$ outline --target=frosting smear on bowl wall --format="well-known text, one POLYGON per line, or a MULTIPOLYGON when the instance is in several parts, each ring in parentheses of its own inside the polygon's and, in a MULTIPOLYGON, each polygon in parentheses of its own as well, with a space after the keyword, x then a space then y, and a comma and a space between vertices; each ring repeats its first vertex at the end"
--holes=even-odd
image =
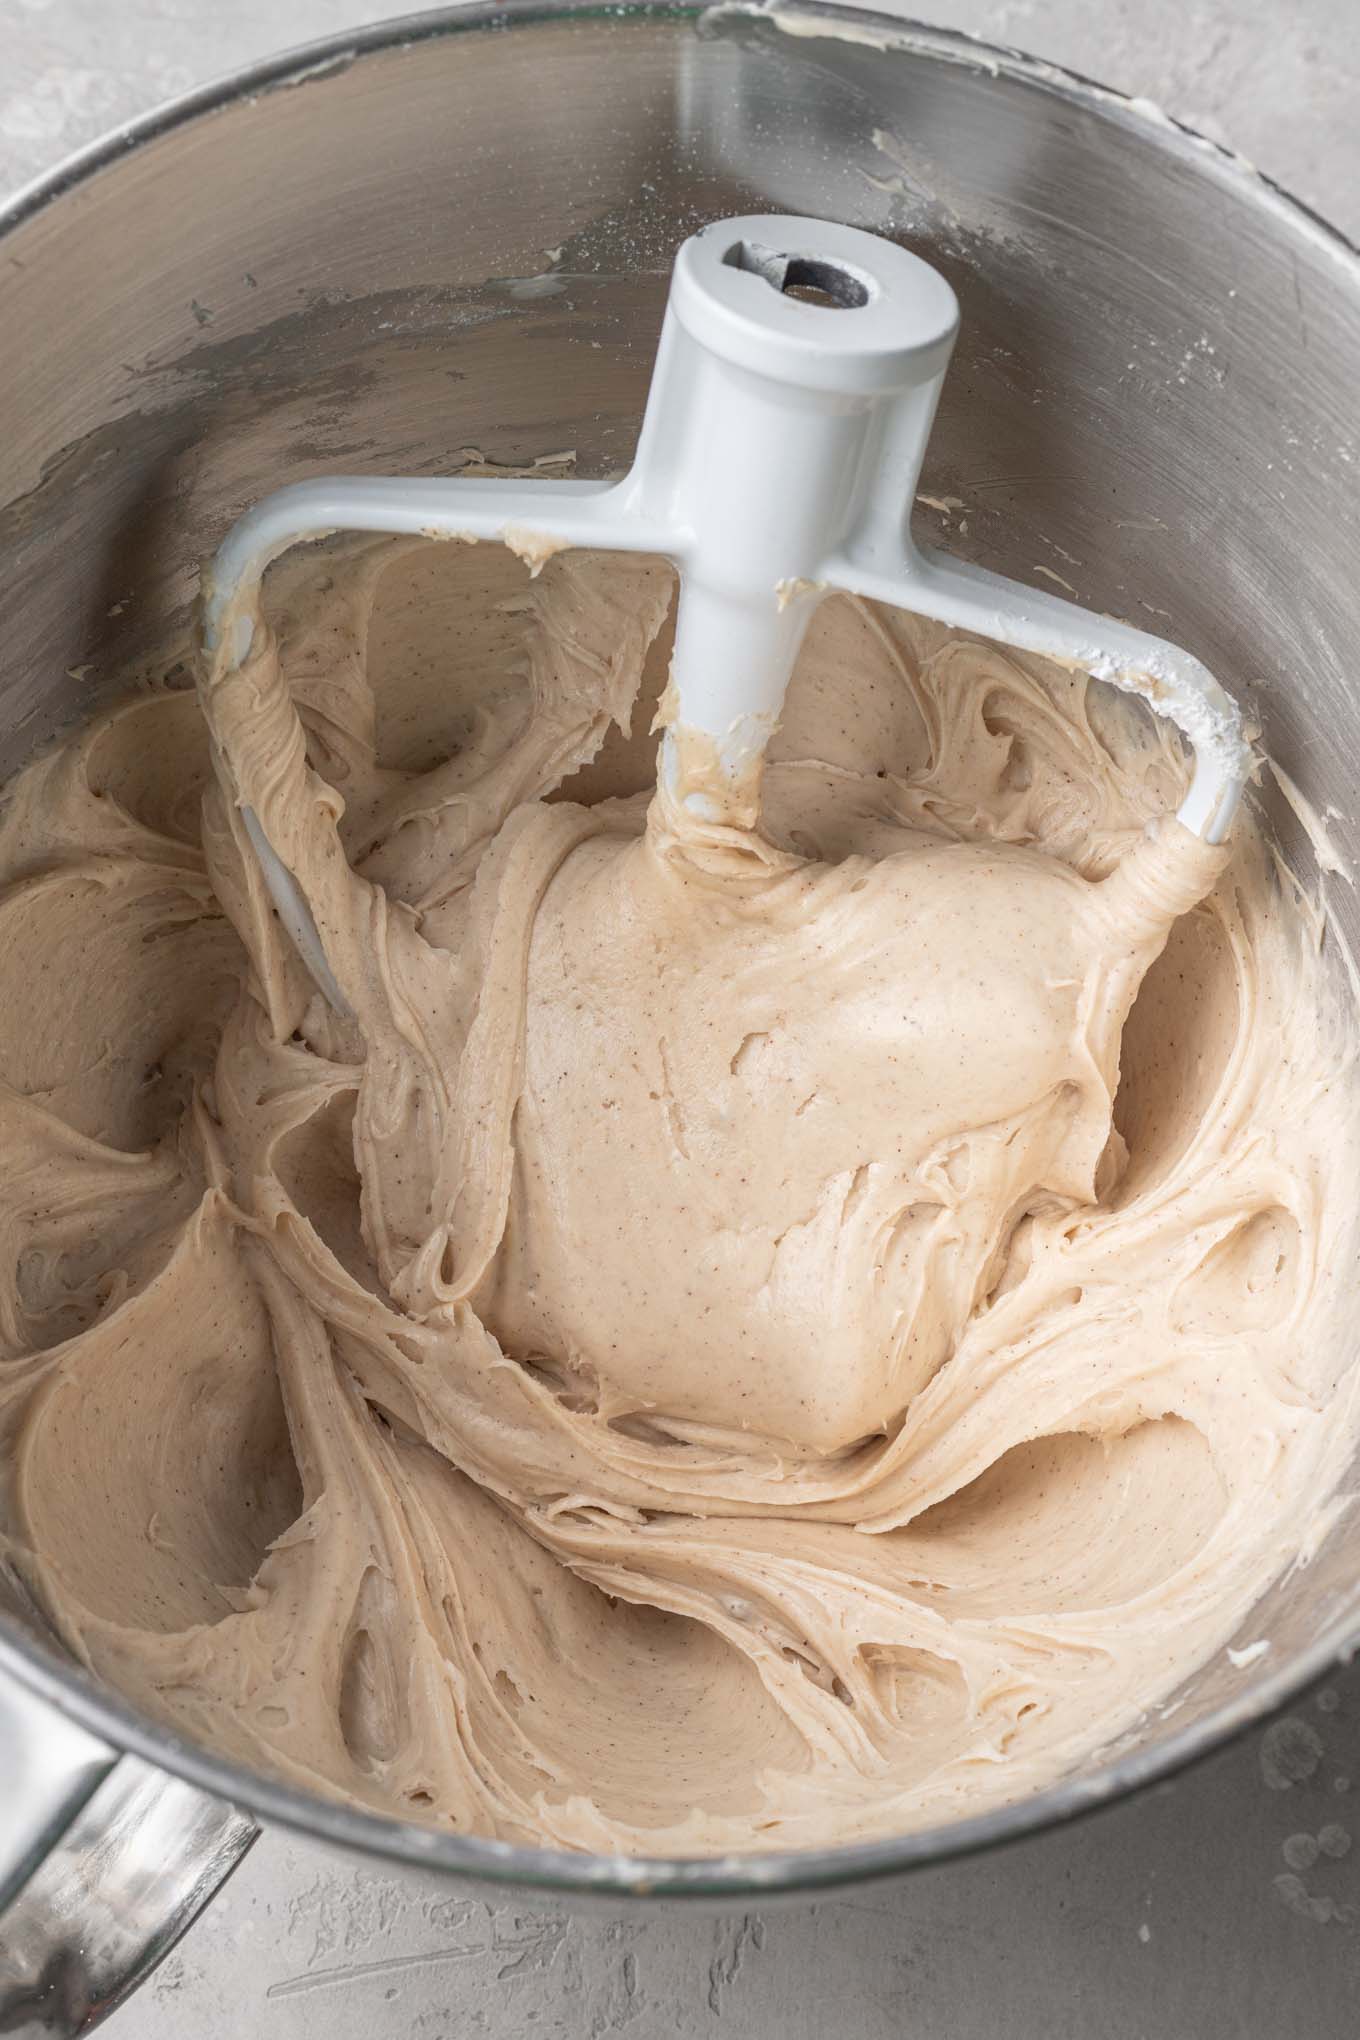
POLYGON ((311 548, 272 569, 249 657, 204 693, 141 693, 37 763, 9 790, 0 841, 7 966, 0 1067, 7 1153, 0 1305, 3 1542, 56 1633, 102 1677, 184 1733, 359 1805, 511 1840, 651 1854, 814 1846, 944 1822, 1050 1785, 1125 1731, 1231 1637, 1265 1587, 1319 1540, 1356 1433, 1347 1287, 1355 1262, 1354 1012, 1322 919, 1245 810, 1226 846, 1208 847, 1173 819, 1189 772, 1176 732, 1083 676, 850 596, 830 597, 814 619, 764 771, 719 824, 654 787, 673 577, 660 560, 564 551, 531 568, 502 547, 382 541, 311 548), (240 814, 246 807, 305 887, 348 1011, 325 1003, 278 926, 240 814))

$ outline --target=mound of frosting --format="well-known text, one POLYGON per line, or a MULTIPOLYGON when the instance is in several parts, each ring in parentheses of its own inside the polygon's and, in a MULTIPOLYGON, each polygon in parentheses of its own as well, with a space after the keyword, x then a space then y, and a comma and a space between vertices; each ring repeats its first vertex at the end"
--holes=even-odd
POLYGON ((1186 773, 1175 736, 1072 674, 844 597, 815 621, 761 785, 720 825, 654 789, 654 734, 673 586, 660 562, 565 553, 531 572, 501 549, 400 543, 303 552, 276 568, 243 670, 132 697, 32 768, 9 790, 0 837, 6 996, 0 1014, 0 1113, 10 1165, 0 1189, 0 1521, 7 1564, 72 1651, 175 1727, 256 1765, 370 1807, 513 1840, 658 1854, 827 1844, 957 1817, 1049 1784, 1130 1726, 1227 1640, 1268 1583, 1323 1532, 1354 1433, 1355 1382, 1341 1281, 1354 1256, 1353 1015, 1332 989, 1315 915, 1247 818, 1229 850, 1207 850, 1171 819, 1186 773), (249 804, 307 893, 350 1012, 327 1008, 281 936, 240 819, 249 804))

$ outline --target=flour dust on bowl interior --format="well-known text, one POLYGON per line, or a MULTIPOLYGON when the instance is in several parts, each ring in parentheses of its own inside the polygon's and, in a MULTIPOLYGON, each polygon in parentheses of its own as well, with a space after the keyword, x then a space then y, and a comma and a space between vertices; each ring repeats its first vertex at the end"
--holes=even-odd
POLYGON ((342 540, 279 562, 233 709, 253 804, 293 771, 283 862, 328 873, 328 952, 352 1015, 327 1008, 277 929, 235 803, 215 793, 189 666, 198 564, 277 483, 345 473, 610 478, 631 465, 675 251, 704 222, 784 214, 842 221, 905 246, 945 277, 961 312, 913 523, 918 544, 1175 640, 1241 699, 1347 859, 1355 636, 1344 547, 1360 284, 1348 250, 1218 152, 1062 76, 931 33, 791 15, 482 17, 475 8, 286 91, 252 86, 163 120, 21 208, 7 230, 3 587, 7 772, 80 724, 99 732, 23 782, 6 812, 6 896, 29 967, 1 1033, 14 1142, 40 1181, 18 1216, 5 1390, 21 1473, 6 1504, 14 1604, 3 1639, 14 1706, 58 1705, 103 1751, 52 1791, 64 1819, 125 1749, 270 1818, 463 1875, 556 1886, 732 1893, 881 1873, 1020 1831, 1153 1776, 1278 1703, 1353 1635, 1354 1531, 1328 1503, 1347 1429, 1331 1378, 1351 1214, 1327 1194, 1347 1115, 1307 1079, 1340 1064, 1315 1019, 1354 905, 1265 783, 1239 822, 1230 874, 1171 855, 1140 892, 1186 780, 1178 741, 1079 680, 844 594, 815 609, 763 779, 764 831, 647 801, 650 712, 614 721, 664 685, 673 573, 662 557, 555 552, 536 574, 508 548, 342 540), (1022 1020, 1007 1064, 990 1013, 962 1009, 977 1051, 938 1128, 899 1085, 883 988, 911 981, 910 929, 940 961, 941 1002, 966 959, 1022 1020), (1268 825, 1326 921, 1316 956, 1254 833, 1268 825), (848 1360, 833 1387, 796 1292, 812 1268, 848 1360), (630 1286, 642 1271, 652 1311, 680 1315, 694 1275, 714 1307, 679 1340, 648 1332, 630 1286), (717 1252, 684 1188, 703 1177, 751 1220, 717 1252), (122 288, 77 325, 53 312, 116 246, 122 288), (629 1129, 676 1198, 625 1194, 629 1129), (523 1095, 513 1161, 468 1130, 523 1095), (736 1369, 722 1329, 760 1293, 759 1339, 736 1369), (138 1082, 90 1053, 90 1028, 136 1042, 138 1082), (50 1212, 76 1164, 106 1223, 50 1212), (911 1197, 880 1144, 893 1115, 910 1128, 911 1197), (848 1083, 848 1030, 887 1094, 848 1083), (1276 1545, 1232 1534, 1278 1504, 1276 1545), (1003 1520, 1011 1602, 989 1599, 1003 1520), (979 1138, 977 1070, 1005 1138, 979 1138), (297 702, 311 748, 275 750, 297 702), (1291 274, 1309 326, 1307 357, 1293 346, 1291 274), (987 914, 1009 914, 1024 940, 986 942, 987 914), (960 1324, 982 1371, 958 1394, 960 1324), (566 1039, 573 1083, 555 1091, 550 1047, 566 1039), (550 982, 588 1015, 566 1035, 550 982), (740 1143, 761 1163, 736 1202, 740 1143), (355 1155, 374 1194, 358 1226, 355 1155))

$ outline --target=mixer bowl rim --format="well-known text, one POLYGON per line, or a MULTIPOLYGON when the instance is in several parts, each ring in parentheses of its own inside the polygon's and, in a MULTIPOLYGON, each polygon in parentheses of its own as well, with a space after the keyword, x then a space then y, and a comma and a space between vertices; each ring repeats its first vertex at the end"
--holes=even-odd
MULTIPOLYGON (((742 1901, 846 1887, 969 1855, 1043 1831, 1166 1780, 1259 1726, 1360 1646, 1359 1605, 1308 1648, 1210 1713, 1152 1748, 1129 1750, 1029 1797, 966 1819, 877 1841, 827 1848, 689 1858, 611 1856, 536 1848, 421 1827, 301 1790, 209 1752, 142 1714, 0 1611, 0 1671, 106 1742, 270 1822, 355 1852, 464 1879, 575 1896, 742 1901)), ((1159 110, 1055 64, 960 33, 831 0, 721 0, 714 7, 690 0, 469 0, 415 16, 400 16, 313 41, 231 72, 112 130, 25 186, 0 207, 0 240, 62 196, 162 136, 244 100, 335 76, 366 56, 468 32, 506 33, 516 26, 598 19, 697 21, 710 17, 805 24, 796 34, 852 41, 1014 79, 1138 132, 1142 140, 1233 186, 1239 195, 1336 264, 1360 301, 1360 251, 1338 230, 1232 151, 1159 110)))

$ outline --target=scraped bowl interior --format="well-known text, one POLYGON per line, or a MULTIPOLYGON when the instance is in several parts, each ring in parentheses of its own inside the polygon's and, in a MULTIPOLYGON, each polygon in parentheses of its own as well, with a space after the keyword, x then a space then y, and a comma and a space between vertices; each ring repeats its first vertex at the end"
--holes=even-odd
MULTIPOLYGON (((964 327, 916 513, 923 534, 971 559, 1178 637, 1253 706, 1270 750, 1317 809, 1337 808, 1331 841, 1347 857, 1360 650, 1346 537, 1357 468, 1348 411, 1360 358, 1360 266, 1339 241, 1216 150, 1050 72, 870 19, 524 10, 429 18, 319 67, 310 59, 168 117, 18 209, 0 248, 9 259, 0 321, 10 373, 0 394, 0 762, 7 773, 139 672, 170 673, 184 657, 198 565, 241 509, 281 481, 335 470, 436 473, 473 460, 515 466, 564 455, 582 476, 625 466, 637 431, 674 245, 704 219, 765 210, 831 215, 901 238, 942 268, 961 298, 964 327)), ((1240 1664, 1220 1654, 1099 1766, 1038 1799, 943 1830, 815 1857, 674 1865, 556 1857, 396 1825, 309 1800, 188 1748, 34 1656, 21 1610, 6 1644, 23 1675, 63 1681, 67 1701, 112 1734, 276 1816, 356 1844, 488 1877, 561 1884, 722 1891, 834 1881, 972 1847, 1102 1799, 1167 1768, 1275 1705, 1360 1630, 1360 1531, 1344 1517, 1321 1551, 1271 1590, 1238 1642, 1271 1646, 1240 1664)), ((1332 880, 1326 902, 1343 937, 1356 937, 1351 891, 1332 880)), ((1271 816, 1302 869, 1312 856, 1291 806, 1271 816)))

